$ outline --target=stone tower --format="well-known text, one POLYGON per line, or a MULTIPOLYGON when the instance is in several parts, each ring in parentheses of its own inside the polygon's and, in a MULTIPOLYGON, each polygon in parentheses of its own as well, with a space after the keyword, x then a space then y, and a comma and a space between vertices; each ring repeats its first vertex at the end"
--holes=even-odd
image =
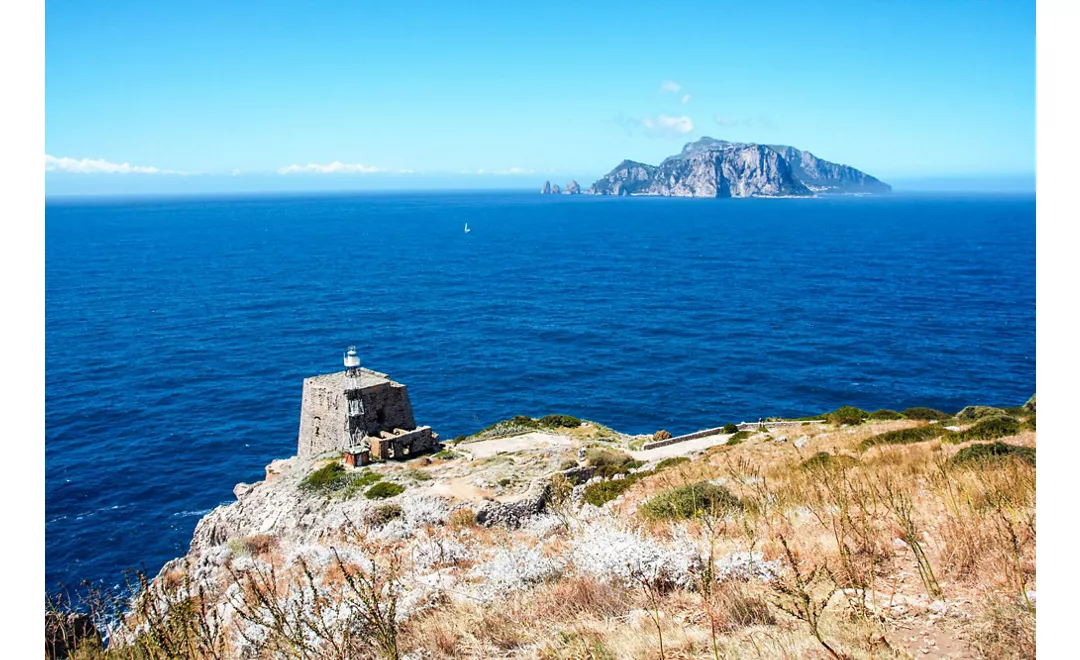
POLYGON ((349 348, 344 357, 345 371, 306 378, 303 382, 297 456, 309 458, 324 452, 339 452, 363 443, 370 443, 374 458, 401 458, 438 447, 438 436, 428 427, 416 427, 406 386, 392 380, 385 374, 361 367, 354 348, 349 348))

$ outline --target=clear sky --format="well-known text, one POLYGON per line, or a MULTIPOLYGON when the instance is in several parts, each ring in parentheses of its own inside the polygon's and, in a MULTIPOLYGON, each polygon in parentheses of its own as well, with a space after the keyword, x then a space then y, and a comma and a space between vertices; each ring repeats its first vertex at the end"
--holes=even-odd
POLYGON ((586 186, 624 158, 656 163, 697 137, 789 144, 893 182, 1033 178, 1035 166, 1035 3, 1022 1, 794 2, 565 3, 449 2, 181 2, 49 0, 46 4, 46 184, 48 193, 177 190, 258 190, 320 188, 538 187, 546 178, 561 184, 573 176, 586 186))

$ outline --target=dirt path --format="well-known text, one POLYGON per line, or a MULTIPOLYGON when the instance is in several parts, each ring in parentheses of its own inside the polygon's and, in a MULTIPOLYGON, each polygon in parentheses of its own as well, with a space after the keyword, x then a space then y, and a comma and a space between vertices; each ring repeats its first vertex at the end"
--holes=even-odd
POLYGON ((561 446, 573 446, 573 442, 570 438, 564 435, 536 432, 511 437, 482 441, 458 445, 455 449, 472 455, 474 459, 479 458, 486 458, 504 452, 516 452, 535 448, 540 445, 561 446))

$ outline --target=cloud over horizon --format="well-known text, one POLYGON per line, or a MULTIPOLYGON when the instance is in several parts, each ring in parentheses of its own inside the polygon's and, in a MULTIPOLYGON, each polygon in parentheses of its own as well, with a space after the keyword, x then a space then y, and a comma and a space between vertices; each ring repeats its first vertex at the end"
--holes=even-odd
POLYGON ((677 83, 671 80, 667 80, 662 82, 659 88, 658 92, 664 92, 677 93, 681 90, 681 86, 677 83))
POLYGON ((162 169, 151 166, 136 166, 126 162, 117 164, 101 159, 78 159, 67 157, 56 157, 45 153, 45 172, 54 172, 88 174, 148 174, 152 175, 161 174, 182 175, 187 173, 174 170, 162 169))
POLYGON ((680 135, 688 133, 694 130, 694 125, 692 119, 688 116, 679 116, 659 115, 654 117, 647 117, 641 120, 641 125, 650 132, 660 135, 680 135))
POLYGON ((359 163, 344 163, 335 161, 328 164, 320 164, 310 163, 306 165, 294 164, 278 169, 278 173, 283 175, 294 174, 365 174, 387 172, 385 168, 370 166, 359 163))

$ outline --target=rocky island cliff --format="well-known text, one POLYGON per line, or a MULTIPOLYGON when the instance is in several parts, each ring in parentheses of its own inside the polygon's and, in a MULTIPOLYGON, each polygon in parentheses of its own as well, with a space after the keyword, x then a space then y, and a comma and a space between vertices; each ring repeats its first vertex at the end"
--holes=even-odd
MULTIPOLYGON (((892 191, 889 185, 855 168, 821 159, 809 152, 789 146, 732 142, 705 137, 687 144, 679 154, 669 157, 657 166, 626 159, 591 186, 587 193, 602 195, 642 195, 696 197, 774 197, 845 193, 880 194, 892 191)), ((546 183, 543 192, 553 192, 546 183)))

